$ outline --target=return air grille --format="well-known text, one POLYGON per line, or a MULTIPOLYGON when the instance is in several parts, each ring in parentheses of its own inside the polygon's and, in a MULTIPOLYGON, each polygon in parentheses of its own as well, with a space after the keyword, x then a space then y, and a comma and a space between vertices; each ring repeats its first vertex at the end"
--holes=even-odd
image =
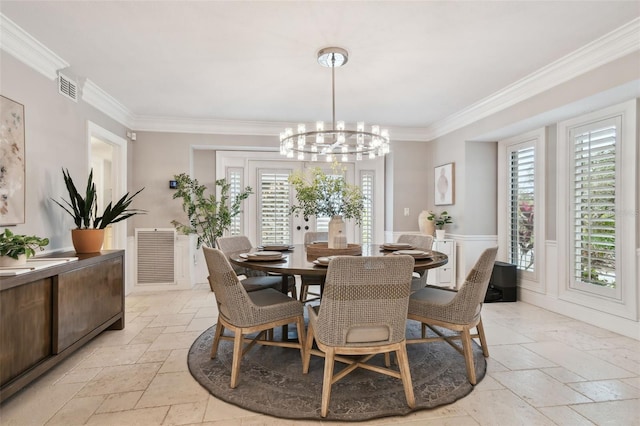
POLYGON ((77 83, 71 79, 62 74, 58 74, 58 87, 59 93, 77 103, 77 83))
POLYGON ((175 244, 176 238, 175 229, 136 229, 137 267, 137 284, 175 284, 175 244))

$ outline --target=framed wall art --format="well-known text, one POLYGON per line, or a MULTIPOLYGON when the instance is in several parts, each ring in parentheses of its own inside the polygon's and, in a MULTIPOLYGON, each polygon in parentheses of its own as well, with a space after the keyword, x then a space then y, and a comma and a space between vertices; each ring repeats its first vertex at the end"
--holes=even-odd
POLYGON ((454 188, 455 184, 454 179, 454 163, 448 163, 434 168, 434 195, 435 205, 450 205, 454 204, 454 188))
POLYGON ((10 99, 0 95, 0 226, 14 225, 25 223, 25 138, 24 115, 24 106, 10 99))

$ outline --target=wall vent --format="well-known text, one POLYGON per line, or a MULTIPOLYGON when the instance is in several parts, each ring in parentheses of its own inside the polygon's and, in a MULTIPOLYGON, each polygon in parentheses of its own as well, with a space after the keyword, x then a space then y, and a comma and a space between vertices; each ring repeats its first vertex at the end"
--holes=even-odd
POLYGON ((169 228, 164 229, 152 228, 137 228, 135 231, 137 272, 136 283, 141 285, 158 284, 176 284, 175 271, 175 252, 176 234, 175 229, 169 228))
POLYGON ((77 83, 73 80, 59 72, 58 77, 58 89, 59 93, 77 103, 78 92, 77 87, 77 83))

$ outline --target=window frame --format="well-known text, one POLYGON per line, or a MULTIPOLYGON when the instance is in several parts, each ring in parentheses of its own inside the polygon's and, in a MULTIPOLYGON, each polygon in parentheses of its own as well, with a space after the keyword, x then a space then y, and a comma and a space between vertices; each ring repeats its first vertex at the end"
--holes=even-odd
POLYGON ((558 258, 565 261, 558 264, 559 299, 585 306, 614 315, 637 320, 638 316, 638 284, 635 264, 636 250, 636 211, 637 144, 636 122, 637 118, 637 102, 636 99, 576 117, 559 123, 557 131, 558 136, 557 153, 558 165, 557 220, 558 258), (617 118, 620 120, 620 127, 617 131, 616 154, 616 289, 607 289, 587 284, 575 282, 573 273, 575 264, 574 257, 573 221, 574 217, 572 213, 574 192, 572 190, 574 163, 572 131, 590 124, 617 118))
POLYGON ((534 204, 535 208, 534 223, 534 238, 535 244, 533 249, 535 262, 534 271, 525 271, 518 268, 517 271, 520 287, 543 294, 546 290, 544 278, 546 250, 545 225, 546 208, 545 203, 545 187, 546 183, 545 172, 546 165, 545 160, 546 134, 544 128, 539 128, 498 142, 498 233, 499 248, 498 259, 509 259, 509 254, 511 249, 510 230, 511 217, 512 213, 510 209, 511 191, 510 185, 511 173, 511 153, 523 148, 533 147, 535 151, 534 170, 534 204))

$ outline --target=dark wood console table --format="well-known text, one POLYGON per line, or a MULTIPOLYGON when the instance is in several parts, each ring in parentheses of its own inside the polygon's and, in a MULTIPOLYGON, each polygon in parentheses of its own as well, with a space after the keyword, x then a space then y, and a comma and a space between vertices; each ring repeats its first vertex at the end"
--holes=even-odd
POLYGON ((78 261, 73 261, 13 276, 0 276, 0 403, 44 373, 106 329, 124 329, 124 250, 113 250, 95 254, 77 255, 73 252, 50 255, 46 258, 78 257, 78 261))

